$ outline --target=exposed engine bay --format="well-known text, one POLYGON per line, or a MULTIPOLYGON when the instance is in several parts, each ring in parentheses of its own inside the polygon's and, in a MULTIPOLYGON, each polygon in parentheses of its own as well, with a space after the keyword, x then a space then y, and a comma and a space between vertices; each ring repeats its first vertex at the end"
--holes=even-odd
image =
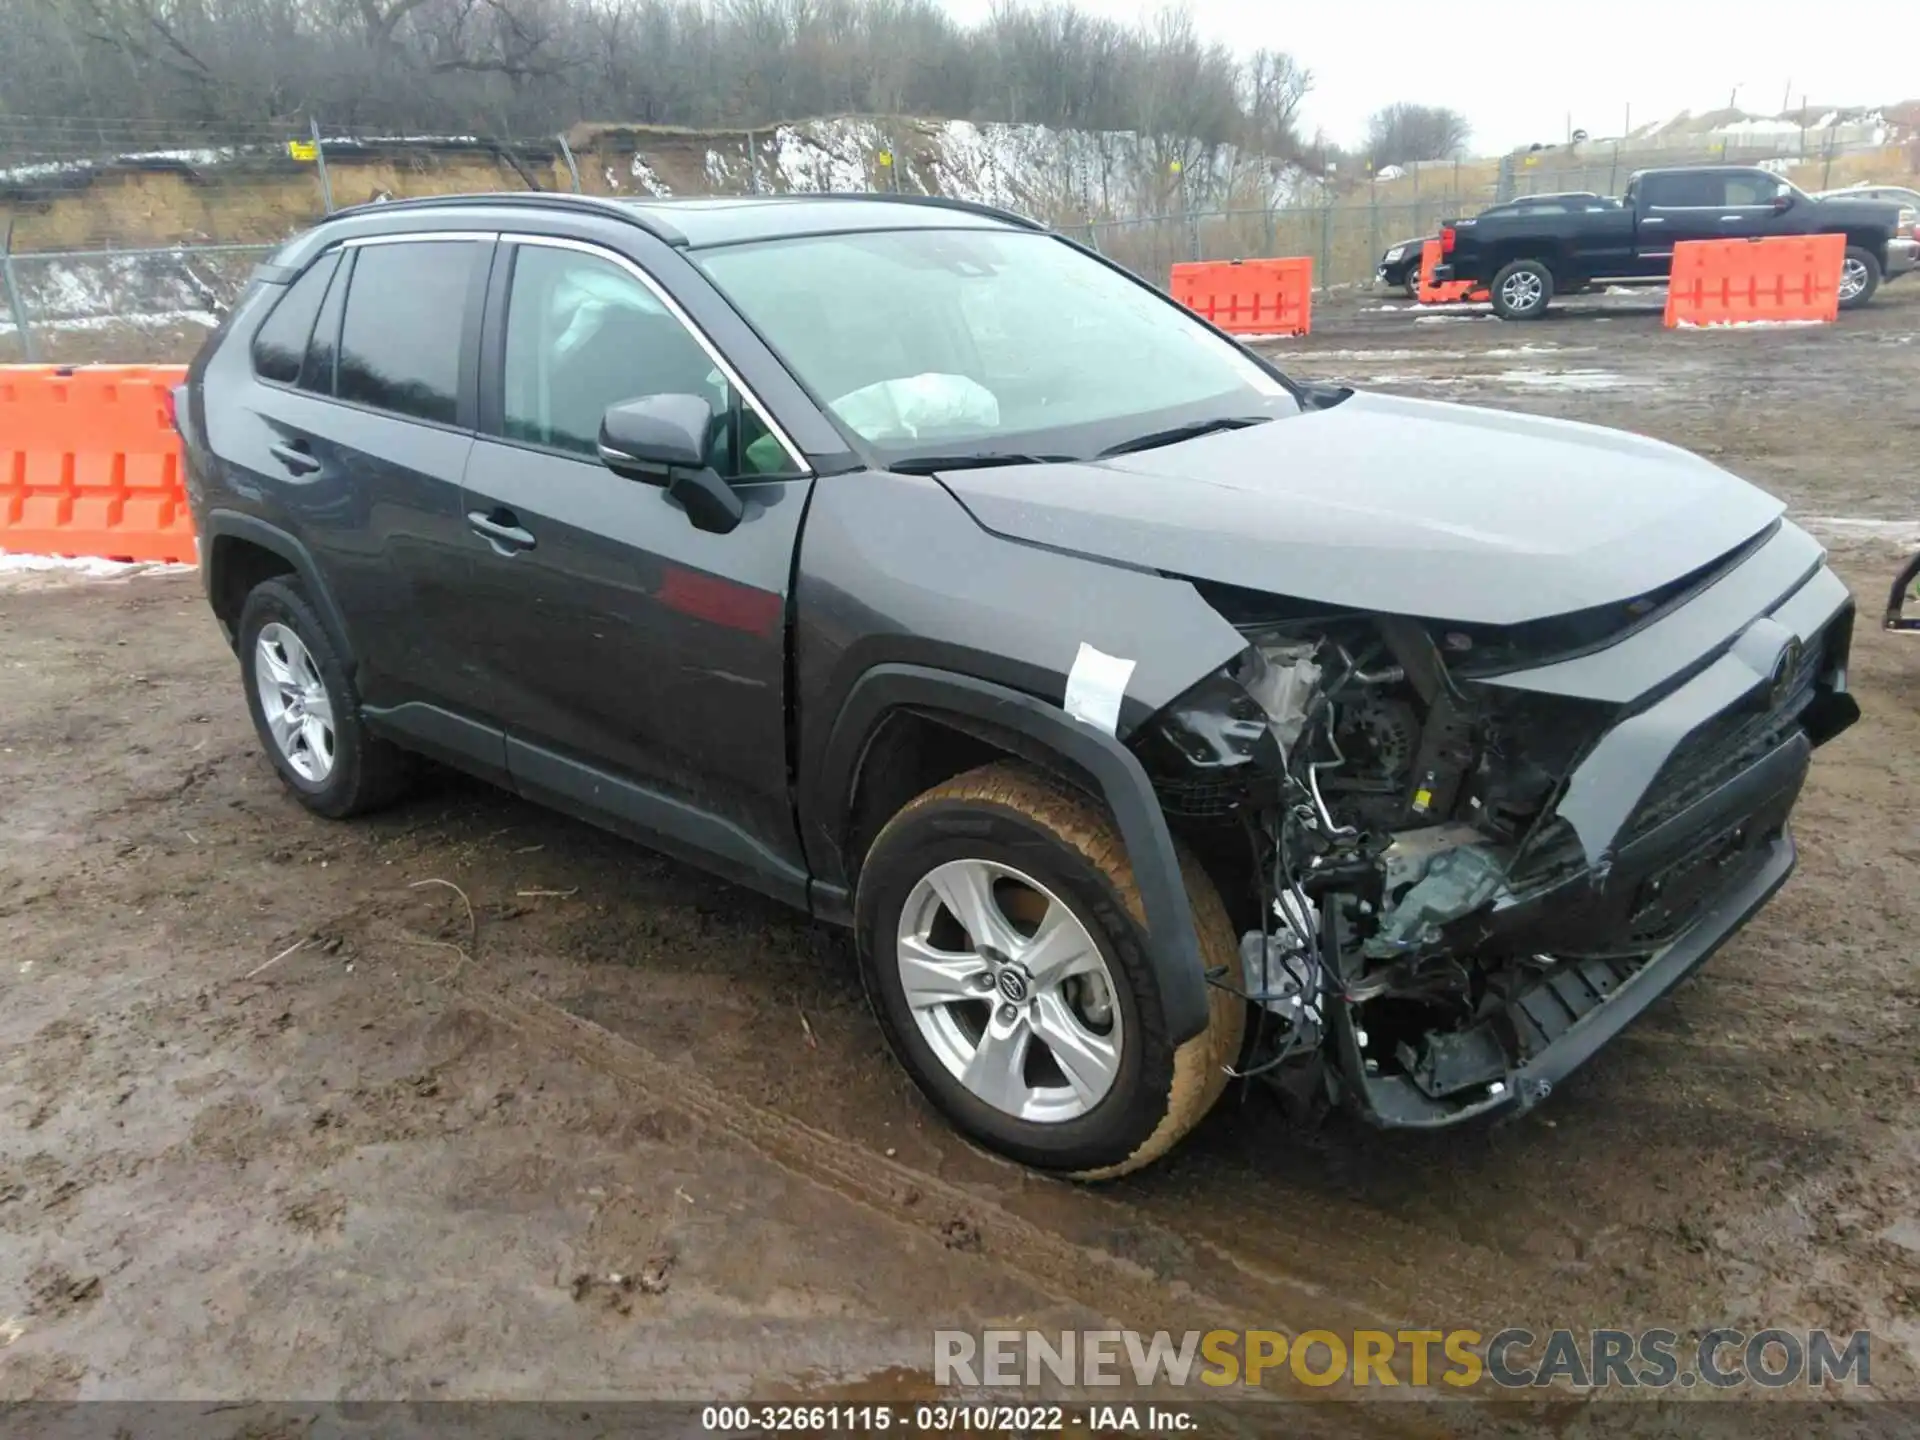
MULTIPOLYGON (((1235 614, 1215 600, 1250 642, 1244 654, 1163 711, 1137 745, 1171 822, 1194 844, 1222 857, 1236 844, 1249 891, 1238 987, 1256 1012, 1242 1074, 1270 1078, 1296 1099, 1363 1099, 1362 1110, 1387 1124, 1435 1125, 1547 1093, 1510 1094, 1520 1067, 1587 1016, 1781 839, 1798 781, 1782 801, 1769 795, 1717 831, 1689 837, 1683 849, 1706 859, 1675 865, 1610 886, 1615 853, 1693 802, 1680 789, 1682 752, 1636 779, 1643 789, 1603 854, 1590 854, 1556 810, 1577 767, 1620 716, 1620 708, 1489 683, 1518 665, 1499 638, 1389 616, 1235 614), (1611 887, 1608 911, 1583 920, 1582 901, 1611 887)), ((1782 749, 1814 694, 1818 655, 1801 661, 1789 691, 1745 730, 1715 729, 1710 778, 1782 749)))

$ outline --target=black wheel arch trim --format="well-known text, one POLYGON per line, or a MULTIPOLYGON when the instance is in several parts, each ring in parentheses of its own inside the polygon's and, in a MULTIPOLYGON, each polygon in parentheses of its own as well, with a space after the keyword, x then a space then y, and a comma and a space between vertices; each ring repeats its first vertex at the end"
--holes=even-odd
MULTIPOLYGON (((257 517, 227 510, 213 509, 205 516, 203 556, 205 590, 210 598, 216 594, 220 578, 217 567, 220 547, 214 542, 222 538, 243 540, 280 556, 292 567, 330 633, 350 677, 357 668, 355 651, 343 613, 321 577, 320 569, 305 544, 288 532, 257 517)), ((239 636, 229 635, 229 642, 237 647, 239 636)))
POLYGON ((1140 759, 1116 739, 1027 694, 969 676, 915 665, 885 664, 865 672, 850 688, 829 736, 810 796, 816 822, 833 837, 843 859, 851 825, 855 785, 869 742, 890 713, 906 708, 969 730, 989 729, 1013 739, 1015 751, 1060 763, 1079 773, 1109 808, 1120 830, 1144 912, 1148 956, 1159 986, 1170 1042, 1177 1045, 1203 1032, 1209 1023, 1209 996, 1194 923, 1172 834, 1140 759))

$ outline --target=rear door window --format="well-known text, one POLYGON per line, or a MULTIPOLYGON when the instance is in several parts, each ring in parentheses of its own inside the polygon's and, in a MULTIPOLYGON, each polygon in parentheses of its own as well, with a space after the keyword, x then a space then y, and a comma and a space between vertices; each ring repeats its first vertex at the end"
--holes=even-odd
POLYGON ((457 422, 461 346, 470 283, 482 250, 478 243, 459 239, 363 245, 356 252, 342 327, 337 367, 337 397, 404 416, 445 424, 457 422))
POLYGON ((283 292, 278 302, 256 332, 252 345, 252 362, 258 377, 281 384, 293 384, 299 379, 310 338, 340 256, 336 250, 319 258, 283 292))

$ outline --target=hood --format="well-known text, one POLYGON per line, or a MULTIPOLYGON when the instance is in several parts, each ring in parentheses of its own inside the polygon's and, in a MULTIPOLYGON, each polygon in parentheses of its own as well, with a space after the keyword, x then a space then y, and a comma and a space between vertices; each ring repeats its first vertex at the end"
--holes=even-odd
POLYGON ((1782 503, 1688 451, 1626 433, 1572 422, 1361 392, 1330 408, 1105 461, 942 472, 939 478, 985 529, 1006 538, 1161 572, 1340 607, 1480 624, 1514 624, 1633 598, 1714 561, 1757 534, 1783 511, 1782 503))

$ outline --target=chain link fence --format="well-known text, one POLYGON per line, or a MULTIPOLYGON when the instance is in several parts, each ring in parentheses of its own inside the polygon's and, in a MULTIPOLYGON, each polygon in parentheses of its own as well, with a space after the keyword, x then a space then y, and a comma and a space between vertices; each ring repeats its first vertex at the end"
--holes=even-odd
MULTIPOLYGON (((237 244, 0 253, 0 363, 162 362, 187 360, 240 294, 254 266, 270 257, 277 245, 237 244)), ((1163 288, 1175 262, 1291 255, 1314 257, 1316 284, 1322 288, 1370 283, 1384 249, 1434 233, 1441 219, 1480 208, 1437 196, 1417 204, 1365 207, 1311 207, 1208 211, 1059 226, 1062 231, 1163 288)))
POLYGON ((209 245, 146 249, 109 249, 0 255, 0 363, 185 362, 244 291, 255 267, 270 257, 278 245, 209 245))
POLYGON ((535 139, 371 134, 310 119, 242 128, 0 115, 0 361, 177 360, 188 358, 244 286, 252 267, 288 236, 344 206, 463 191, 544 190, 630 196, 806 190, 979 192, 1040 217, 1162 287, 1175 262, 1276 256, 1311 256, 1320 288, 1369 283, 1386 248, 1436 233, 1442 221, 1517 195, 1572 189, 1618 194, 1632 172, 1649 164, 1762 163, 1790 172, 1804 185, 1843 184, 1860 165, 1906 170, 1908 157, 1895 148, 1872 154, 1850 141, 1788 136, 1771 156, 1761 147, 1644 150, 1606 141, 1473 162, 1427 162, 1393 170, 1339 193, 1307 176, 1279 183, 1258 157, 1176 161, 1127 137, 1083 136, 1080 150, 956 154, 929 147, 938 123, 856 118, 769 129, 714 132, 639 126, 579 126, 567 134, 535 139))

